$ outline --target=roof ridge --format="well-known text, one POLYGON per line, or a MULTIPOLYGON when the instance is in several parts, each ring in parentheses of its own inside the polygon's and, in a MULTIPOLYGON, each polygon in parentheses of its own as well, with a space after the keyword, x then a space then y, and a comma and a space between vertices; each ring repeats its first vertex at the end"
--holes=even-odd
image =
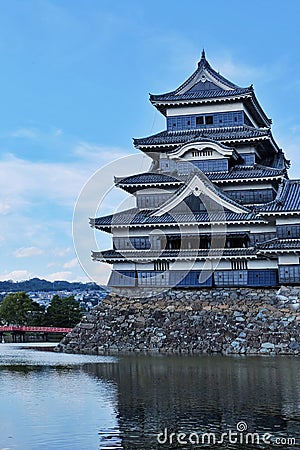
POLYGON ((166 174, 158 171, 154 172, 147 172, 139 173, 123 177, 114 177, 116 185, 120 185, 124 183, 127 180, 138 177, 152 176, 159 177, 167 179, 171 182, 183 182, 180 178, 175 176, 175 175, 166 174))
MULTIPOLYGON (((231 90, 242 89, 251 89, 251 87, 243 88, 237 85, 229 80, 213 69, 207 60, 204 51, 202 51, 201 58, 197 65, 197 67, 195 71, 177 88, 164 94, 150 94, 150 99, 153 99, 159 97, 170 95, 180 95, 179 92, 181 91, 193 81, 201 71, 207 70, 208 73, 214 78, 225 85, 231 90)), ((217 89, 212 89, 211 91, 217 90, 223 91, 227 90, 221 88, 217 89)), ((195 84, 191 88, 196 84, 199 80, 196 80, 195 84)))
POLYGON ((135 146, 152 145, 181 145, 186 142, 186 139, 193 139, 201 136, 204 138, 212 136, 213 140, 222 141, 228 141, 244 139, 254 139, 267 138, 272 139, 272 135, 268 128, 250 128, 243 125, 240 125, 235 127, 214 127, 172 131, 164 130, 158 133, 148 136, 140 138, 134 138, 133 141, 135 146), (154 140, 153 144, 148 142, 154 140))
POLYGON ((287 179, 283 179, 282 183, 279 185, 278 189, 277 194, 274 200, 271 201, 263 204, 263 205, 257 207, 258 212, 264 213, 263 209, 268 206, 276 205, 280 205, 283 204, 285 197, 287 194, 287 186, 290 184, 287 182, 291 181, 287 179))
POLYGON ((274 170, 276 172, 283 172, 283 170, 275 167, 263 165, 264 164, 254 163, 254 167, 264 169, 274 170))
POLYGON ((290 184, 300 184, 300 179, 294 179, 290 180, 291 179, 288 180, 290 184))
POLYGON ((163 94, 150 94, 150 101, 161 101, 165 100, 170 101, 181 100, 186 100, 183 96, 190 96, 195 97, 190 99, 197 100, 196 94, 201 92, 203 94, 203 98, 210 98, 209 94, 218 93, 222 94, 226 96, 235 95, 251 94, 253 90, 249 87, 244 87, 246 88, 239 87, 232 89, 228 89, 226 90, 221 88, 217 89, 198 90, 196 89, 193 91, 189 90, 181 94, 177 93, 184 89, 183 85, 179 91, 179 88, 175 91, 168 92, 163 94), (170 98, 167 97, 174 97, 170 98))

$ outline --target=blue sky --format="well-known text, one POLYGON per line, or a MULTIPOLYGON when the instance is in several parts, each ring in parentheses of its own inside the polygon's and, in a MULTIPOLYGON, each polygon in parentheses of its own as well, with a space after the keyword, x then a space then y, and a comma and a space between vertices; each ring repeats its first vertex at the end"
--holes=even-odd
MULTIPOLYGON (((164 119, 148 102, 148 93, 162 93, 174 89, 194 71, 203 47, 210 64, 223 75, 242 87, 253 83, 258 98, 268 116, 273 119, 273 135, 292 162, 290 177, 300 178, 300 46, 299 27, 300 5, 299 0, 279 1, 252 1, 245 5, 241 1, 189 2, 170 1, 42 0, 0 0, 0 90, 1 94, 0 113, 0 250, 0 279, 25 279, 36 276, 45 278, 87 281, 87 277, 77 261, 72 238, 72 219, 75 202, 82 188, 96 170, 106 165, 106 174, 115 168, 110 164, 119 157, 137 153, 132 144, 132 137, 143 137, 164 129, 164 119)), ((104 283, 109 269, 103 266, 96 267, 104 283)), ((119 198, 116 193, 102 211, 107 212, 119 198)), ((99 236, 99 246, 109 247, 109 239, 99 236)), ((139 163, 130 164, 126 170, 133 172, 140 170, 139 163)), ((95 212, 87 210, 86 233, 91 233, 87 218, 95 212)), ((89 258, 90 249, 88 240, 86 251, 89 258)))

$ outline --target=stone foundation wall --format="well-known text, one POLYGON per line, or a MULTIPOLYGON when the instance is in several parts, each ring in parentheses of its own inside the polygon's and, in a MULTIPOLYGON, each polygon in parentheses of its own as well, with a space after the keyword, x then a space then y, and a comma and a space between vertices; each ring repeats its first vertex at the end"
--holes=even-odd
POLYGON ((130 298, 111 293, 96 308, 61 341, 56 350, 66 352, 96 354, 112 354, 133 352, 171 354, 202 354, 219 353, 223 354, 296 355, 300 354, 300 287, 282 287, 278 289, 251 289, 245 288, 215 289, 203 289, 198 291, 172 290, 154 297, 130 298))

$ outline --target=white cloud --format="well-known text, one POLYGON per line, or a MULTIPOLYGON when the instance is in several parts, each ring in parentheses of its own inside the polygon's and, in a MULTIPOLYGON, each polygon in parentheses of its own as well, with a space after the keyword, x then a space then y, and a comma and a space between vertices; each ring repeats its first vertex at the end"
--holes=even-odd
POLYGON ((68 254, 69 252, 70 254, 71 248, 69 247, 65 247, 67 248, 56 248, 52 250, 52 254, 57 257, 62 257, 68 254))
POLYGON ((74 281, 74 278, 76 277, 73 276, 71 271, 59 271, 61 272, 57 272, 47 275, 45 278, 50 281, 63 280, 70 281, 74 281))
POLYGON ((7 205, 13 204, 15 208, 18 207, 26 207, 38 200, 42 201, 47 200, 55 201, 58 205, 66 205, 73 206, 80 189, 90 174, 90 169, 82 164, 53 163, 33 162, 14 157, 13 155, 9 155, 0 162, 0 170, 1 174, 0 185, 1 193, 7 205))
POLYGON ((36 140, 38 137, 38 132, 36 129, 30 128, 20 128, 10 133, 11 138, 12 137, 19 138, 25 138, 33 140, 36 140))
POLYGON ((56 262, 50 262, 47 264, 47 268, 55 267, 57 264, 56 262))
POLYGON ((80 266, 79 265, 78 260, 79 259, 75 258, 69 261, 64 264, 63 263, 63 268, 70 269, 76 267, 80 266))
MULTIPOLYGON (((73 281, 82 277, 88 281, 76 259, 72 259, 72 213, 79 193, 96 170, 102 167, 102 173, 106 176, 109 189, 113 186, 113 175, 121 175, 125 169, 130 173, 135 172, 135 166, 127 167, 123 159, 116 167, 110 164, 113 158, 118 159, 128 152, 119 148, 106 148, 85 142, 80 142, 73 146, 73 154, 77 153, 72 162, 55 162, 31 161, 8 153, 0 155, 0 189, 1 193, 0 214, 0 226, 2 239, 1 250, 3 255, 2 266, 3 279, 28 278, 29 274, 52 280, 59 278, 73 281), (27 258, 31 257, 30 264, 28 259, 27 270, 16 270, 24 268, 17 266, 16 258, 27 258), (47 264, 54 262, 57 264, 52 268, 57 270, 61 267, 63 271, 47 274, 47 264), (38 268, 42 265, 46 268, 46 273, 38 268), (63 261, 59 262, 55 258, 63 258, 67 256, 63 261)), ((90 193, 92 198, 87 198, 82 216, 84 224, 84 233, 90 233, 89 218, 95 215, 95 201, 101 203, 99 184, 103 185, 103 177, 90 193)), ((92 248, 88 245, 84 250, 89 260, 92 248)), ((58 136, 62 133, 59 129, 55 129, 58 136)))
POLYGON ((2 202, 0 202, 0 214, 3 214, 4 215, 8 213, 12 208, 12 206, 6 203, 2 202))
POLYGON ((239 83, 239 80, 243 80, 245 84, 249 85, 253 80, 264 76, 264 68, 260 67, 260 68, 248 66, 241 64, 236 64, 230 58, 224 60, 219 63, 217 68, 214 68, 219 71, 221 75, 230 80, 236 83, 239 83))
POLYGON ((210 61, 212 66, 215 70, 219 71, 221 75, 238 85, 243 86, 248 86, 252 83, 256 84, 259 81, 260 86, 264 85, 278 79, 281 80, 285 73, 287 65, 287 56, 282 55, 271 63, 268 61, 259 65, 252 65, 246 64, 234 55, 230 51, 222 50, 222 53, 215 53, 212 61, 210 61))
POLYGON ((17 258, 30 257, 37 256, 43 254, 43 250, 36 247, 23 247, 18 249, 12 254, 17 258))
MULTIPOLYGON (((93 173, 108 162, 125 156, 128 152, 120 148, 106 148, 85 142, 81 142, 74 146, 73 154, 79 157, 72 162, 51 162, 31 161, 19 158, 11 154, 5 154, 0 160, 0 171, 1 175, 0 184, 1 195, 4 200, 0 205, 0 213, 7 213, 16 208, 27 208, 40 201, 51 201, 58 205, 73 207, 77 197, 81 189, 93 173)), ((61 133, 61 129, 57 132, 61 133)))
POLYGON ((0 276, 0 281, 5 281, 9 280, 18 281, 22 281, 31 278, 31 276, 32 276, 28 270, 15 270, 1 275, 0 276))
POLYGON ((53 134, 55 137, 63 135, 63 133, 62 129, 58 129, 58 128, 54 130, 53 133, 53 134))
POLYGON ((102 164, 112 161, 116 159, 122 158, 128 154, 128 151, 118 147, 113 147, 105 148, 101 146, 82 141, 76 145, 74 151, 74 155, 79 156, 86 160, 98 162, 101 161, 102 164))

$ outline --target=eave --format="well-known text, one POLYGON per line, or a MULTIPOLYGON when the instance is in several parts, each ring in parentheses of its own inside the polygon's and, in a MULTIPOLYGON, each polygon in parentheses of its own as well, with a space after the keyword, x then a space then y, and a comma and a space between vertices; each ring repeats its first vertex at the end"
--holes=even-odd
MULTIPOLYGON (((248 182, 249 184, 249 178, 236 178, 228 179, 230 178, 224 179, 214 179, 213 177, 209 179, 214 183, 221 183, 219 184, 226 183, 235 183, 240 182, 244 183, 248 182)), ((251 183, 252 181, 259 182, 269 181, 278 180, 282 180, 283 176, 281 175, 283 174, 276 176, 267 176, 257 177, 251 178, 251 183)))
POLYGON ((258 254, 283 254, 290 253, 299 255, 300 253, 300 249, 262 249, 258 251, 258 254))
POLYGON ((143 142, 147 139, 153 138, 154 139, 162 133, 167 133, 166 130, 153 136, 149 136, 148 138, 137 138, 133 139, 134 147, 146 153, 161 152, 161 151, 172 152, 181 145, 184 145, 202 140, 210 140, 226 146, 230 146, 238 144, 245 144, 262 142, 263 143, 267 141, 271 148, 277 153, 278 153, 280 149, 273 137, 270 129, 266 129, 266 133, 259 136, 252 136, 238 137, 239 130, 234 137, 234 131, 232 137, 226 137, 218 136, 218 134, 213 135, 213 132, 223 131, 227 132, 226 128, 218 128, 210 127, 212 128, 192 129, 185 133, 181 131, 181 134, 174 132, 174 136, 178 136, 182 138, 172 142, 171 138, 172 136, 172 132, 168 132, 165 137, 163 136, 159 138, 167 140, 164 142, 157 142, 148 144, 143 142), (192 137, 188 137, 190 133, 192 137))
MULTIPOLYGON (((268 224, 268 220, 263 220, 263 218, 256 218, 258 219, 224 220, 210 220, 204 221, 184 222, 185 221, 178 222, 158 223, 156 222, 144 224, 142 223, 135 224, 129 223, 114 225, 90 225, 94 228, 98 230, 107 232, 112 234, 112 229, 128 229, 128 227, 133 228, 138 228, 151 230, 157 228, 159 229, 163 227, 171 227, 178 228, 178 226, 191 227, 193 228, 198 225, 203 226, 212 225, 210 226, 221 225, 235 225, 264 224, 268 224)), ((95 220, 94 218, 90 220, 95 220)))
POLYGON ((180 187, 184 182, 183 181, 179 181, 171 184, 169 183, 142 183, 126 184, 118 183, 116 186, 122 189, 127 192, 131 193, 131 194, 138 190, 144 189, 157 188, 161 189, 176 188, 180 187))
POLYGON ((147 250, 138 251, 130 250, 123 250, 119 252, 114 250, 109 250, 101 252, 92 252, 92 258, 94 261, 114 263, 117 262, 142 262, 144 263, 156 261, 197 261, 221 259, 245 259, 245 257, 256 260, 257 256, 254 248, 243 248, 225 249, 221 248, 219 249, 209 249, 187 250, 168 250, 164 251, 158 250, 159 251, 147 250))
POLYGON ((155 100, 155 96, 150 97, 151 103, 165 116, 167 116, 167 109, 174 107, 205 105, 209 104, 232 103, 242 101, 247 105, 249 111, 257 122, 260 127, 264 126, 268 127, 272 124, 272 120, 266 116, 255 95, 253 88, 251 89, 249 88, 246 93, 238 94, 234 94, 230 95, 230 91, 226 91, 226 96, 220 92, 220 96, 208 98, 175 99, 169 100, 155 100))
POLYGON ((259 211, 258 214, 260 216, 286 216, 295 215, 299 216, 300 215, 300 211, 299 210, 295 211, 291 211, 287 210, 288 211, 269 211, 265 212, 263 211, 259 211))
MULTIPOLYGON (((251 94, 247 93, 248 94, 229 95, 225 97, 221 95, 218 97, 205 98, 183 99, 178 98, 173 100, 156 100, 150 96, 150 100, 153 105, 165 116, 167 115, 167 109, 172 107, 189 106, 193 105, 195 106, 199 105, 203 105, 215 103, 220 103, 237 102, 244 99, 251 97, 251 94)), ((231 91, 226 91, 228 94, 231 91)))

